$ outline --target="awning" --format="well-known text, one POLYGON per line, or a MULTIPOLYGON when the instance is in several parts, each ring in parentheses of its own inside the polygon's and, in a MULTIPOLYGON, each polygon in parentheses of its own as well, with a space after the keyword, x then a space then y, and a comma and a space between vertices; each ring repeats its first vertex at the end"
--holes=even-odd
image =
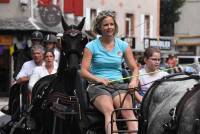
POLYGON ((176 39, 175 46, 200 46, 200 35, 175 35, 175 41, 176 39))
POLYGON ((8 18, 6 19, 0 19, 0 31, 32 31, 37 30, 45 32, 57 33, 62 31, 62 29, 61 25, 55 26, 57 27, 52 27, 50 28, 46 26, 40 22, 32 18, 8 18))

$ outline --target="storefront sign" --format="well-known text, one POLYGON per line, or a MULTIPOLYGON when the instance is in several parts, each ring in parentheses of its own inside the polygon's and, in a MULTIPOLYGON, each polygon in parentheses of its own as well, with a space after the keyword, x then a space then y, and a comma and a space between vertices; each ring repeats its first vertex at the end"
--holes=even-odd
POLYGON ((169 39, 159 39, 159 40, 155 38, 144 38, 144 44, 145 48, 150 47, 156 47, 161 49, 162 50, 170 50, 171 48, 171 40, 169 39))
POLYGON ((0 35, 0 45, 2 45, 11 46, 13 42, 13 36, 9 35, 0 35))

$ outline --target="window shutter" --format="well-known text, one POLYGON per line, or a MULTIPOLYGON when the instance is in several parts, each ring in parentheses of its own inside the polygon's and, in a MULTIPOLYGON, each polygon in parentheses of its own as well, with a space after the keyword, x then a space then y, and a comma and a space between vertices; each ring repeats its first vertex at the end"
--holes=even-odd
POLYGON ((9 3, 11 1, 9 0, 0 0, 0 3, 9 3))

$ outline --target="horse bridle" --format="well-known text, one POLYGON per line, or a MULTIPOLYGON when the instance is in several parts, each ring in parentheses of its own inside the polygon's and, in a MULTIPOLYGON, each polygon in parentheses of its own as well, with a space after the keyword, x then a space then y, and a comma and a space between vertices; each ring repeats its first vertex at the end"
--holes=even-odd
MULTIPOLYGON (((86 35, 81 31, 73 28, 73 27, 72 25, 72 29, 71 29, 64 31, 64 35, 69 35, 69 36, 74 38, 75 37, 79 34, 83 35, 82 36, 82 40, 85 38, 87 38, 88 42, 89 41, 86 35)), ((77 55, 79 60, 80 60, 82 56, 82 52, 81 54, 78 50, 64 50, 66 51, 63 50, 62 52, 63 56, 64 56, 68 59, 67 57, 68 57, 72 54, 76 54, 77 55)), ((69 66, 69 63, 67 63, 67 66, 69 66)), ((63 37, 60 39, 64 40, 63 37)), ((79 61, 78 61, 79 63, 81 62, 79 61)), ((69 62, 68 60, 66 61, 69 62)))
POLYGON ((74 37, 79 34, 82 34, 82 32, 76 29, 73 29, 73 26, 72 29, 65 31, 64 34, 71 35, 69 36, 74 37))
MULTIPOLYGON (((72 28, 73 29, 71 29, 64 31, 64 35, 71 35, 69 36, 74 37, 78 35, 79 34, 83 35, 82 36, 82 40, 84 38, 87 38, 87 36, 81 31, 73 28, 73 25, 72 28)), ((63 39, 63 38, 64 37, 60 38, 63 39)))

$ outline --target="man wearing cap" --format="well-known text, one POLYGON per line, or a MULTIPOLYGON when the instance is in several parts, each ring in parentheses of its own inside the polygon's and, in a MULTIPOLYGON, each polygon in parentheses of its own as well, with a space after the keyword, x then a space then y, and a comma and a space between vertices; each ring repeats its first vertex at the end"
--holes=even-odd
POLYGON ((34 31, 31 35, 31 41, 32 45, 30 46, 38 45, 42 45, 43 38, 43 34, 39 31, 34 31))

